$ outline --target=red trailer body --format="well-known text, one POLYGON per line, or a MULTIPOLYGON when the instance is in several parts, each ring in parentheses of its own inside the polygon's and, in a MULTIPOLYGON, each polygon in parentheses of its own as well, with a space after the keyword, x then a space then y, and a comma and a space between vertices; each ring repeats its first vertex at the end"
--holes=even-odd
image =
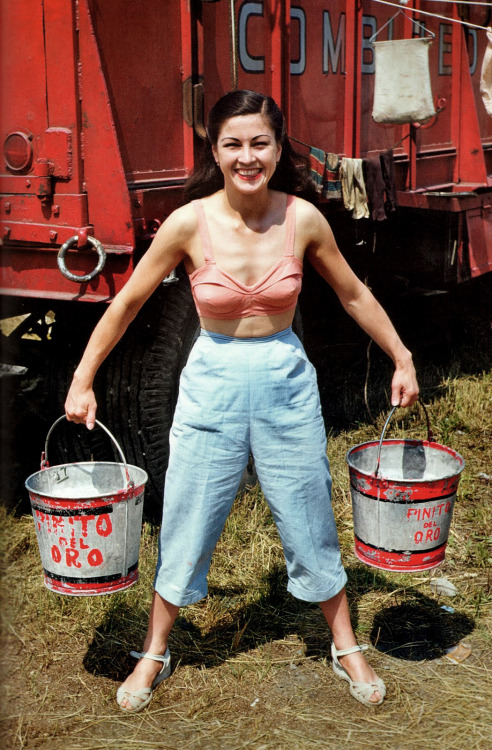
MULTIPOLYGON (((3 0, 1 4, 2 62, 1 132, 5 149, 1 178, 2 262, 2 290, 4 294, 79 300, 109 300, 131 274, 136 249, 144 247, 162 220, 179 203, 181 187, 200 148, 204 116, 214 99, 235 85, 272 94, 287 114, 289 134, 302 143, 346 156, 363 157, 395 146, 399 206, 437 214, 434 237, 422 237, 422 244, 442 256, 445 283, 482 274, 492 268, 492 123, 479 96, 480 68, 486 45, 485 32, 455 22, 466 7, 433 2, 413 4, 450 20, 416 16, 436 36, 430 52, 432 88, 440 113, 424 126, 376 124, 371 116, 374 87, 374 51, 368 39, 394 15, 396 8, 370 0, 337 0, 235 2, 234 25, 231 21, 229 0, 197 3, 114 0, 3 0), (104 271, 84 285, 64 278, 56 264, 60 245, 76 236, 66 262, 75 273, 87 273, 95 264, 95 255, 88 251, 87 236, 100 240, 108 257, 104 271), (452 234, 452 263, 446 261, 449 251, 449 229, 452 234)), ((415 31, 408 13, 397 16, 382 32, 380 39, 410 37, 415 31)), ((488 22, 488 9, 471 5, 467 19, 479 25, 488 22)))
MULTIPOLYGON (((71 374, 96 318, 128 279, 162 221, 181 203, 183 186, 202 148, 206 115, 216 98, 232 88, 248 88, 271 94, 282 107, 294 145, 307 155, 312 147, 346 157, 369 157, 393 148, 399 208, 390 221, 354 220, 339 201, 327 201, 321 206, 334 226, 341 249, 356 266, 361 244, 347 239, 362 231, 376 263, 372 286, 383 272, 410 285, 441 290, 492 270, 492 119, 487 113, 480 94, 481 65, 486 49, 486 32, 474 27, 490 24, 490 7, 415 0, 395 17, 398 7, 379 0, 164 0, 0 0, 1 86, 0 132, 4 157, 0 166, 1 288, 10 313, 34 311, 33 321, 55 316, 45 327, 52 345, 44 359, 46 389, 50 395, 46 419, 59 416, 71 374), (424 123, 377 125, 372 116, 376 57, 369 37, 380 31, 379 40, 407 38, 424 33, 412 21, 412 16, 435 35, 430 50, 431 87, 438 114, 424 123), (94 246, 107 261, 97 274, 94 246), (81 282, 76 275, 94 276, 81 282)), ((167 433, 174 409, 177 381, 198 324, 184 274, 178 271, 179 283, 162 286, 139 315, 139 328, 129 332, 101 370, 98 395, 99 415, 123 446, 129 461, 145 467, 150 477, 146 497, 159 498, 167 460, 167 433)), ((59 463, 88 457, 74 440, 60 438, 59 463)))

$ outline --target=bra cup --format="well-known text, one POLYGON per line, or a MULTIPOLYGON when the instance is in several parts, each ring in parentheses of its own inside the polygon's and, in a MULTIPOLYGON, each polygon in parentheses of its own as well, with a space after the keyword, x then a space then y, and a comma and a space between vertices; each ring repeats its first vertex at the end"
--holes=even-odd
POLYGON ((255 295, 255 301, 268 308, 276 307, 283 308, 292 300, 297 298, 299 293, 301 284, 300 279, 291 276, 280 280, 271 286, 255 295))
POLYGON ((196 284, 194 288, 194 295, 196 303, 201 315, 205 317, 213 317, 218 313, 221 315, 234 315, 241 312, 243 307, 243 300, 241 296, 238 297, 238 293, 223 286, 219 286, 214 284, 204 282, 203 284, 196 284))

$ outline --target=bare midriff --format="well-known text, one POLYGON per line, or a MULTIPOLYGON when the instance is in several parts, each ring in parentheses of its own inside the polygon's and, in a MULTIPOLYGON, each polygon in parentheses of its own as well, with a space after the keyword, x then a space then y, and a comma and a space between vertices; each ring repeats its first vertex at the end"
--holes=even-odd
POLYGON ((200 324, 202 328, 212 332, 228 336, 240 338, 247 338, 266 337, 279 332, 291 326, 294 317, 295 309, 287 312, 276 315, 264 316, 256 316, 226 320, 220 320, 204 317, 200 317, 200 324))

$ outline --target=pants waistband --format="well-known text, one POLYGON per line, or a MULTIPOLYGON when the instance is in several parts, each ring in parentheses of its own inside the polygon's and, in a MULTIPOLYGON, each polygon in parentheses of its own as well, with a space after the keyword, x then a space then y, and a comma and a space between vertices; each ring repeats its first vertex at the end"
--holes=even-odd
POLYGON ((204 329, 200 329, 200 336, 208 338, 220 343, 238 343, 242 344, 255 343, 267 343, 276 340, 289 337, 293 333, 291 325, 289 327, 271 335, 259 337, 246 337, 248 338, 228 336, 204 329))

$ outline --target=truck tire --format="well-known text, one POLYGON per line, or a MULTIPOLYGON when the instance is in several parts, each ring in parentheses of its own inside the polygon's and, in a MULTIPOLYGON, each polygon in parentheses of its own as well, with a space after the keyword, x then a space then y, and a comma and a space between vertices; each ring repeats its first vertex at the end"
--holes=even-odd
POLYGON ((144 507, 146 518, 159 522, 161 515, 164 479, 169 455, 169 434, 177 399, 180 375, 199 330, 199 325, 186 274, 179 271, 179 280, 175 283, 161 286, 144 307, 108 360, 104 375, 106 387, 105 410, 108 427, 118 439, 128 462, 144 468, 150 477, 146 486, 144 507))

